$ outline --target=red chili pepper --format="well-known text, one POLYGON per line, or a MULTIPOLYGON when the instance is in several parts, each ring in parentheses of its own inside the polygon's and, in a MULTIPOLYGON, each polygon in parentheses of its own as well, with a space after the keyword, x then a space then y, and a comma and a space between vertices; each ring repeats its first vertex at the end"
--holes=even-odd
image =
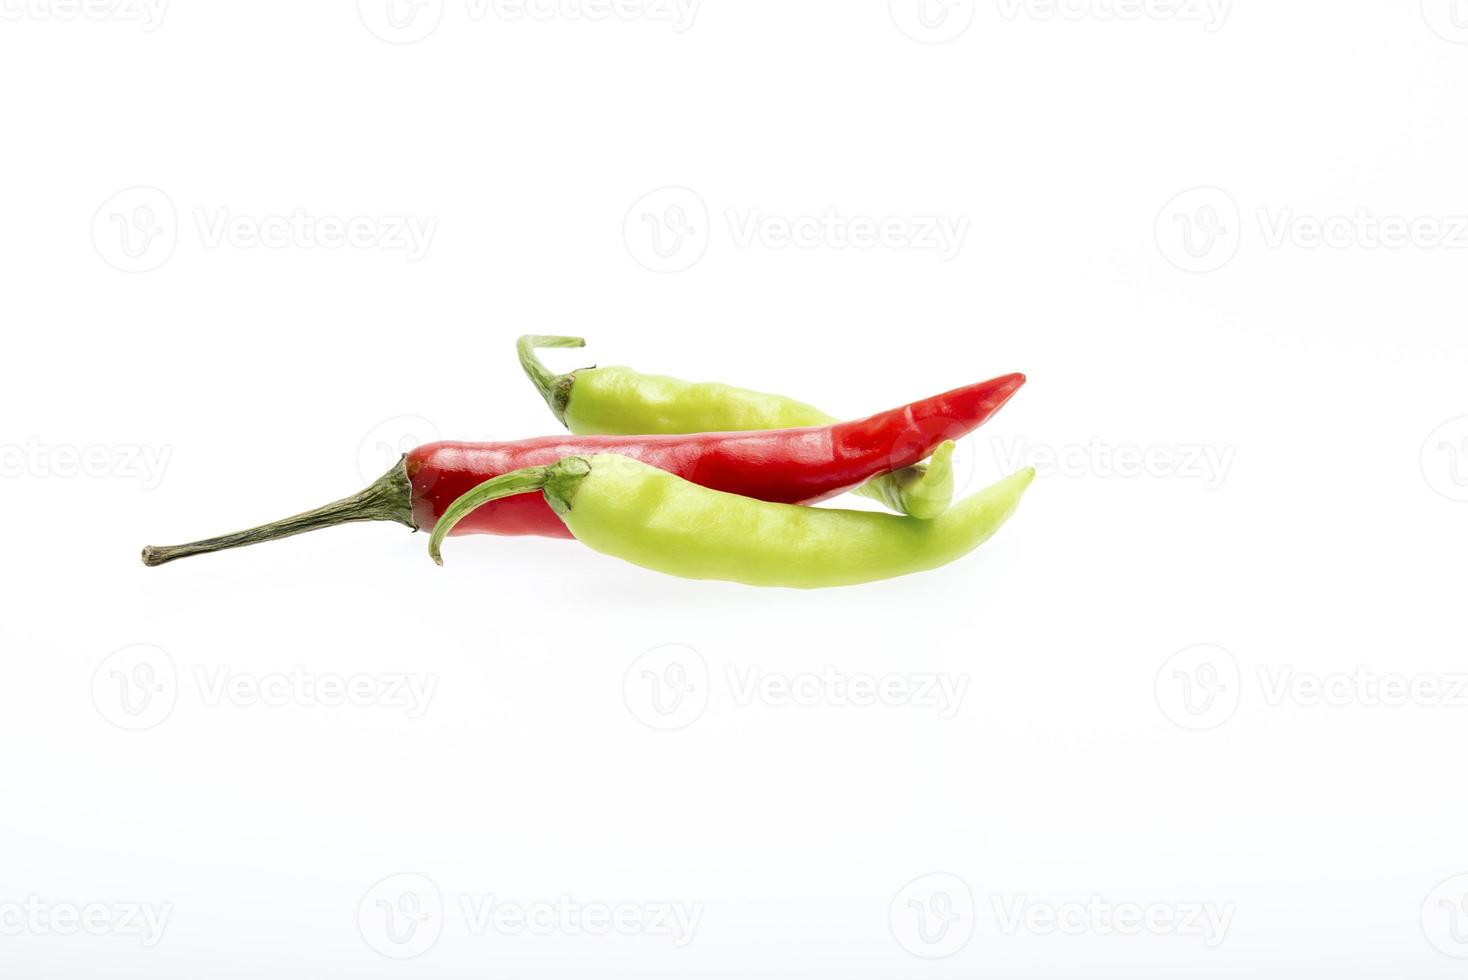
MULTIPOLYGON (((1026 381, 1022 374, 1013 374, 965 387, 860 420, 812 428, 648 436, 557 436, 503 443, 437 442, 411 450, 400 464, 360 494, 273 524, 185 545, 144 548, 143 561, 153 566, 178 558, 285 537, 315 529, 353 521, 392 520, 420 530, 430 530, 453 501, 490 478, 523 468, 550 464, 563 457, 615 453, 631 457, 705 487, 773 502, 806 504, 835 496, 881 473, 903 468, 928 457, 941 442, 967 434, 992 416, 1026 381)), ((492 501, 467 515, 451 532, 571 537, 563 521, 551 510, 542 494, 523 494, 492 501)))

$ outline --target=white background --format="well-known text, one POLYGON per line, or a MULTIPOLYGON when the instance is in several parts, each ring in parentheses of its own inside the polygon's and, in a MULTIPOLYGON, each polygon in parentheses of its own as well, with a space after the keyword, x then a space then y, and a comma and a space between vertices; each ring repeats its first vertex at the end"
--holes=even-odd
POLYGON ((2 0, 3 236, 4 665, 0 694, 0 974, 11 976, 691 977, 1462 976, 1468 951, 1468 855, 1464 837, 1464 548, 1468 543, 1468 345, 1463 313, 1468 9, 1442 1, 1192 4, 1018 0, 956 4, 719 2, 578 7, 432 1, 391 23, 381 3, 168 4, 2 0), (959 453, 965 493, 1029 462, 1042 470, 1017 516, 977 554, 933 574, 806 594, 667 579, 556 540, 457 538, 440 570, 402 527, 366 524, 148 570, 137 550, 283 516, 355 490, 418 440, 531 437, 556 427, 512 360, 513 337, 525 331, 585 333, 589 350, 549 356, 561 370, 595 361, 781 391, 850 417, 1015 369, 1031 383, 959 453), (964 691, 951 718, 929 703, 857 705, 828 688, 803 705, 743 692, 749 676, 791 680, 828 670, 914 689, 934 675, 964 691), (366 683, 371 703, 330 705, 299 687, 263 704, 249 692, 291 676, 366 683), (647 677, 678 661, 693 692, 669 721, 652 708, 647 677), (626 914, 629 934, 592 935, 571 907, 626 914), (506 915, 551 913, 533 933, 475 915, 488 898, 506 915), (426 704, 395 704, 390 687, 408 674, 433 687, 426 704), (328 249, 307 234, 356 217, 355 241, 328 249), (653 922, 665 905, 697 916, 691 935, 653 922), (942 249, 921 231, 938 216, 963 233, 942 249), (385 927, 417 897, 417 931, 385 927), (130 922, 130 906, 165 918, 159 931, 130 922))

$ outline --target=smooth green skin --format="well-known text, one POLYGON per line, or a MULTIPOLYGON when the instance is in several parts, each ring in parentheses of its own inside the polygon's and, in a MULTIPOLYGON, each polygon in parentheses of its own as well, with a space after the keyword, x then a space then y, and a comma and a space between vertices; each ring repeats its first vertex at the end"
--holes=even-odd
POLYGON ((594 435, 671 434, 824 426, 839 421, 809 405, 790 398, 712 382, 690 382, 668 376, 643 374, 624 366, 577 369, 565 411, 565 422, 573 433, 594 435))
MULTIPOLYGON (((583 347, 582 338, 555 336, 528 336, 520 339, 519 356, 527 373, 543 391, 560 384, 561 406, 548 394, 552 409, 572 433, 590 435, 678 434, 823 426, 840 421, 816 408, 791 398, 712 382, 690 382, 668 376, 644 374, 622 366, 583 368, 565 376, 553 377, 534 359, 533 349, 583 347)), ((926 466, 920 464, 880 476, 851 491, 878 501, 891 510, 929 520, 950 506, 953 493, 952 448, 936 451, 926 466)))
POLYGON ((1034 475, 1033 468, 1024 469, 967 498, 930 521, 873 512, 827 509, 766 502, 704 488, 629 457, 607 454, 588 457, 568 457, 550 466, 494 478, 457 500, 441 518, 430 541, 429 552, 440 563, 439 546, 454 522, 480 504, 540 482, 548 501, 577 539, 597 551, 657 571, 685 578, 721 580, 766 587, 817 588, 859 584, 937 568, 968 554, 991 536, 1015 510, 1034 475))

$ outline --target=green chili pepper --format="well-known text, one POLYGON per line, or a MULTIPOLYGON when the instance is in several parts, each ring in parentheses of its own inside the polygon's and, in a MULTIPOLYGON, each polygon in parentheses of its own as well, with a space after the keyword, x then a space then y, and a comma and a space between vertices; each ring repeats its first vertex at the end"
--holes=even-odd
POLYGON ((438 520, 429 543, 429 554, 441 565, 440 545, 453 526, 472 510, 500 497, 539 490, 575 537, 597 551, 652 569, 685 578, 727 580, 751 585, 811 588, 856 584, 932 569, 958 559, 988 539, 1014 511, 1035 473, 1032 467, 1022 470, 969 497, 930 521, 887 514, 771 503, 704 488, 629 457, 601 453, 590 457, 568 456, 546 467, 531 467, 492 478, 457 499, 438 520))
MULTIPOLYGON (((584 339, 575 337, 528 335, 520 338, 516 348, 522 367, 543 396, 554 415, 574 434, 598 435, 677 434, 824 426, 839 420, 807 404, 786 397, 715 383, 696 383, 665 376, 644 374, 625 367, 590 367, 554 376, 536 357, 535 349, 584 347, 584 339)), ((950 505, 954 489, 950 446, 927 462, 877 477, 854 490, 898 512, 925 519, 936 517, 950 505)))

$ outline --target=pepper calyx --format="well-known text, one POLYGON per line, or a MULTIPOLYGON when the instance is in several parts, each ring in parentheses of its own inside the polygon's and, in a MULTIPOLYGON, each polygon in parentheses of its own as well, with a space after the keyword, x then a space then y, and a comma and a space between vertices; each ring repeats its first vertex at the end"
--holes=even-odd
POLYGON ((562 374, 553 374, 540 360, 534 351, 543 348, 579 348, 585 345, 585 338, 553 335, 523 335, 517 342, 517 354, 523 369, 537 389, 558 421, 566 425, 565 415, 575 381, 575 371, 562 374))
POLYGON ((570 456, 559 460, 548 468, 542 489, 548 505, 559 515, 563 516, 571 511, 574 498, 583 480, 591 471, 591 462, 586 457, 570 456))

